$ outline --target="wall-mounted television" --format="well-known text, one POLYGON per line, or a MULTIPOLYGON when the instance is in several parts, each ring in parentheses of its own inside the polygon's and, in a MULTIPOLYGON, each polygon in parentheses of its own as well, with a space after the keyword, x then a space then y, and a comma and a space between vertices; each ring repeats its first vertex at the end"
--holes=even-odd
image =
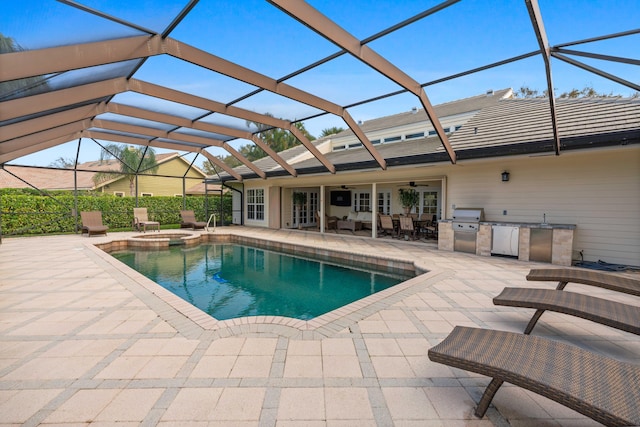
POLYGON ((347 190, 340 190, 338 191, 331 191, 330 196, 330 201, 331 205, 338 206, 351 206, 351 191, 347 190))

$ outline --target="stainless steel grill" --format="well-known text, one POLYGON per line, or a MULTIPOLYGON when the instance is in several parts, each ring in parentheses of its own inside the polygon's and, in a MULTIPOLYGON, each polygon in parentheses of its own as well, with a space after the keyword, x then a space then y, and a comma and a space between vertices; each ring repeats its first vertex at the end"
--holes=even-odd
POLYGON ((452 225, 454 233, 454 250, 459 252, 476 253, 476 247, 477 233, 479 229, 479 222, 484 221, 484 212, 483 208, 459 208, 454 210, 452 225))

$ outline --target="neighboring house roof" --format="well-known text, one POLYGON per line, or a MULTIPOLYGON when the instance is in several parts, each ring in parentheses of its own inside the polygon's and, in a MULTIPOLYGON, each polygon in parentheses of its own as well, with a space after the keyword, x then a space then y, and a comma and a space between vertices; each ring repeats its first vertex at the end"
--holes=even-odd
MULTIPOLYGON (((35 187, 39 189, 56 190, 74 190, 74 183, 73 170, 63 169, 55 169, 6 165, 0 171, 0 188, 30 188, 35 187)), ((95 174, 94 172, 85 172, 79 171, 77 174, 77 188, 80 190, 90 190, 94 188, 94 184, 92 179, 95 174)))
MULTIPOLYGON (((40 189, 57 190, 74 190, 74 184, 73 169, 58 169, 5 165, 4 170, 0 169, 0 188, 28 188, 32 186, 40 189), (22 179, 15 178, 14 174, 22 179)), ((98 172, 119 171, 120 167, 119 161, 114 159, 101 160, 95 160, 77 164, 77 188, 81 190, 93 190, 121 179, 125 176, 118 176, 101 182, 97 187, 92 179, 98 172)), ((161 165, 179 157, 188 165, 190 164, 177 152, 156 154, 156 162, 161 165)), ((200 169, 193 165, 191 167, 205 179, 206 174, 200 169)))

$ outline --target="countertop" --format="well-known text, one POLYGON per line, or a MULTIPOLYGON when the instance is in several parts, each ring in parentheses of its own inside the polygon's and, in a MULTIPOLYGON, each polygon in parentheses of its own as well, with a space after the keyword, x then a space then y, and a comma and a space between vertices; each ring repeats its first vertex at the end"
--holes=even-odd
MULTIPOLYGON (((518 227, 526 228, 549 229, 568 229, 572 230, 576 228, 576 225, 574 224, 539 223, 521 222, 498 221, 480 221, 479 224, 482 225, 490 225, 518 227)), ((444 219, 439 221, 443 223, 454 222, 454 220, 450 219, 444 219)))

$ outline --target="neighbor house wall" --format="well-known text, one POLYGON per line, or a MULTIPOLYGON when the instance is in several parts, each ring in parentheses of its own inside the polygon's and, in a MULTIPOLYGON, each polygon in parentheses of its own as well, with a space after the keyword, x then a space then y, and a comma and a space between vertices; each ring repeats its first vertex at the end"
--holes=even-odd
MULTIPOLYGON (((160 164, 156 173, 158 175, 162 175, 177 176, 173 178, 162 176, 149 176, 139 175, 138 180, 138 195, 140 196, 144 193, 150 193, 154 196, 174 196, 183 193, 183 181, 180 177, 184 175, 189 165, 179 157, 160 164)), ((111 194, 115 192, 123 192, 126 196, 130 196, 129 179, 125 175, 122 178, 109 184, 104 187, 104 192, 111 194)), ((205 177, 192 167, 186 175, 185 189, 187 189, 203 181, 205 177)))

